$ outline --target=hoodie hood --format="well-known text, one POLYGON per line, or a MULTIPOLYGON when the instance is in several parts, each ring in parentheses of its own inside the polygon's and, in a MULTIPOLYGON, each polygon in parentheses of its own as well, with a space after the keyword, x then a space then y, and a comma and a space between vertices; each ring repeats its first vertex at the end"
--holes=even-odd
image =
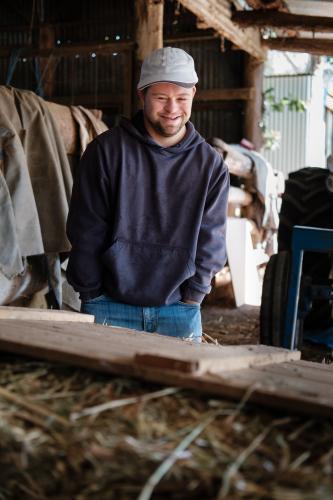
POLYGON ((144 129, 142 112, 136 115, 132 121, 123 119, 119 126, 100 135, 89 144, 82 158, 75 183, 67 227, 72 249, 67 271, 68 280, 81 295, 81 299, 88 300, 106 291, 113 299, 121 303, 142 306, 157 306, 173 304, 182 299, 200 302, 209 291, 212 276, 223 267, 225 260, 225 226, 227 203, 228 173, 221 157, 195 130, 190 121, 186 125, 187 132, 181 143, 165 149, 154 142, 144 129))
POLYGON ((165 155, 176 155, 194 148, 206 140, 195 130, 194 126, 190 121, 186 123, 186 133, 183 139, 178 143, 173 146, 168 147, 164 147, 156 143, 147 132, 144 123, 143 111, 141 110, 130 120, 123 117, 120 122, 119 126, 129 134, 141 142, 142 142, 157 150, 160 150, 165 155))

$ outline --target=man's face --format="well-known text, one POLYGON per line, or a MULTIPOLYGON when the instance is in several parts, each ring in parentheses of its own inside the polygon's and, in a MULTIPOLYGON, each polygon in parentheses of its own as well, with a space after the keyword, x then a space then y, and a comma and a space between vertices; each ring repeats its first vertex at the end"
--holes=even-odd
POLYGON ((183 128, 190 118, 193 98, 196 90, 194 87, 188 89, 174 84, 166 83, 159 83, 150 86, 145 93, 142 91, 138 92, 143 106, 144 116, 148 123, 157 134, 164 137, 172 137, 177 135, 183 128))

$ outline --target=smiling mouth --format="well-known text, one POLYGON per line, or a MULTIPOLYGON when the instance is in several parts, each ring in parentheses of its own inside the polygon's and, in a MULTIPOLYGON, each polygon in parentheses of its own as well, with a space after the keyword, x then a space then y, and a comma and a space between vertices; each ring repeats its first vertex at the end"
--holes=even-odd
POLYGON ((167 121, 173 122, 181 118, 180 116, 177 116, 173 118, 174 117, 161 116, 161 118, 167 121))

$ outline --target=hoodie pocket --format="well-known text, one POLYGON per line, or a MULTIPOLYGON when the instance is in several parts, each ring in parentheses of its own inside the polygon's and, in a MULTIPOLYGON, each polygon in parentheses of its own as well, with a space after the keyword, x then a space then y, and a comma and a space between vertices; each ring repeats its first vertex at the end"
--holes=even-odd
POLYGON ((113 291, 118 299, 128 303, 146 306, 169 304, 179 299, 179 286, 187 279, 194 274, 195 269, 187 251, 183 248, 137 242, 133 242, 118 238, 103 255, 102 259, 107 271, 107 275, 105 283, 106 287, 113 291))

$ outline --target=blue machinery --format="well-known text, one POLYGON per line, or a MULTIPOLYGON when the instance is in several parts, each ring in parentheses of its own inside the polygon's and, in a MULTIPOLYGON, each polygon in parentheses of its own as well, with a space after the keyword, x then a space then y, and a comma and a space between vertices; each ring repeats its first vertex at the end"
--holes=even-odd
POLYGON ((301 290, 301 283, 303 256, 304 251, 321 252, 326 252, 333 251, 333 230, 300 226, 294 226, 292 238, 292 254, 286 316, 285 320, 285 329, 283 339, 283 347, 293 350, 297 348, 299 341, 299 335, 300 321, 311 307, 312 300, 317 299, 329 300, 333 298, 333 291, 331 286, 313 285, 309 285, 305 290, 301 290))

